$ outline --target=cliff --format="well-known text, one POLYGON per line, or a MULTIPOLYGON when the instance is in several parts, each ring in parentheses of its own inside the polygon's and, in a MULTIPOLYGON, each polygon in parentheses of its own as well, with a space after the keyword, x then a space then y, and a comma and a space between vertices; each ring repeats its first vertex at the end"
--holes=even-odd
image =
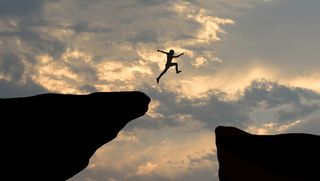
POLYGON ((95 93, 88 95, 76 95, 46 94, 30 97, 20 98, 0 99, 1 127, 1 151, 2 177, 11 180, 55 180, 53 181, 66 180, 79 172, 87 166, 90 158, 98 148, 115 138, 120 130, 130 121, 145 114, 148 109, 150 98, 141 92, 117 92, 113 93, 95 93))
POLYGON ((250 181, 297 181, 320 180, 319 166, 320 160, 320 136, 308 134, 292 134, 270 135, 253 135, 232 127, 217 127, 215 131, 216 133, 216 142, 219 165, 219 177, 221 181, 237 181, 241 180, 250 181))

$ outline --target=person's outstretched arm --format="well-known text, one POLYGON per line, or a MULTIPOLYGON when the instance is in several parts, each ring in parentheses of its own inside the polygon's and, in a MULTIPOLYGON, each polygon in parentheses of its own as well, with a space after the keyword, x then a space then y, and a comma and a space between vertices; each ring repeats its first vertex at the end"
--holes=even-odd
POLYGON ((184 54, 185 53, 181 53, 181 54, 174 56, 173 57, 173 58, 177 58, 184 54))
POLYGON ((157 51, 163 53, 167 54, 169 53, 158 49, 157 51))

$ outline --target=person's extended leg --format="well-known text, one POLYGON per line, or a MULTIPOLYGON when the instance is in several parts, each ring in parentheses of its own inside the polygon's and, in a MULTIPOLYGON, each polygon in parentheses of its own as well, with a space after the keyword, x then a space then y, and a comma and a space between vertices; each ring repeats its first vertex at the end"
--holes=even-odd
POLYGON ((158 76, 157 81, 158 84, 160 79, 165 73, 166 73, 169 68, 170 67, 166 66, 162 73, 158 76))
POLYGON ((177 74, 181 72, 181 71, 178 70, 178 64, 176 63, 172 63, 171 66, 175 66, 176 70, 176 72, 177 74))

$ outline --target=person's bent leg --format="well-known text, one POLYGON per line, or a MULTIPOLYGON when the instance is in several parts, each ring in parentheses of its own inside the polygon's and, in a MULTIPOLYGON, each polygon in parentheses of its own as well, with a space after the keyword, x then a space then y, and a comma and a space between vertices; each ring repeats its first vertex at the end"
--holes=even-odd
POLYGON ((177 74, 181 72, 181 71, 178 70, 178 64, 176 63, 172 63, 172 66, 175 66, 176 70, 176 72, 177 74))

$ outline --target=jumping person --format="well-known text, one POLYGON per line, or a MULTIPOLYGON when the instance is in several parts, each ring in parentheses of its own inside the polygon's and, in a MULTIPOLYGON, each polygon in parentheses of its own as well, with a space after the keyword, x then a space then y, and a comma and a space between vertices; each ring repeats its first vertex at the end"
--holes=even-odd
POLYGON ((171 49, 169 52, 167 52, 160 50, 156 50, 159 52, 163 53, 167 55, 167 63, 166 61, 165 69, 163 71, 156 80, 157 80, 157 83, 159 83, 160 78, 164 75, 171 66, 175 66, 176 70, 176 72, 177 74, 181 72, 181 71, 178 70, 178 64, 176 63, 172 63, 172 59, 175 58, 177 58, 184 54, 185 53, 182 53, 178 55, 174 56, 174 50, 171 49))

